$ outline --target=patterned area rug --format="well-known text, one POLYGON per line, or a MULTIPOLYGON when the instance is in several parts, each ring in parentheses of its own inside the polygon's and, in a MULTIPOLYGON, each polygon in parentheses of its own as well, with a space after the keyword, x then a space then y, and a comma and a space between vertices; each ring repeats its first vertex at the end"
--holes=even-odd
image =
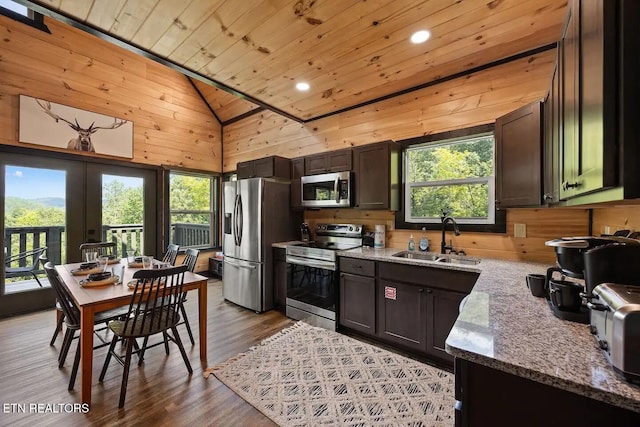
POLYGON ((452 374, 337 333, 299 322, 266 340, 256 347, 204 372, 205 379, 212 373, 236 393, 280 426, 332 426, 337 425, 360 426, 452 426, 454 414, 454 378, 452 374))

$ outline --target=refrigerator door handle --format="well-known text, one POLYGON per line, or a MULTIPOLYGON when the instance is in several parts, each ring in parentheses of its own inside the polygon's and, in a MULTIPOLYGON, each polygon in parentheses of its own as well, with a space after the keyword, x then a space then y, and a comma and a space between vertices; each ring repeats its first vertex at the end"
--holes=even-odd
POLYGON ((238 237, 238 202, 239 196, 237 195, 235 196, 234 205, 234 217, 233 221, 234 225, 234 242, 236 246, 239 246, 238 237))
POLYGON ((253 269, 255 269, 258 268, 254 265, 249 265, 237 263, 234 262, 229 260, 230 259, 225 259, 225 261, 224 262, 232 266, 242 268, 253 269))
POLYGON ((239 222, 238 231, 238 246, 242 245, 243 229, 243 208, 242 197, 240 194, 238 197, 238 224, 239 222))

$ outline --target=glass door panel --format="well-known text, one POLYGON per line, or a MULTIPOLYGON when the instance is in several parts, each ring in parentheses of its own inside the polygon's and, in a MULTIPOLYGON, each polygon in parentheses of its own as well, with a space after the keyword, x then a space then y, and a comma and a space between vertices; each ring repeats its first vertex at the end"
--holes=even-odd
POLYGON ((144 239, 144 179, 140 177, 123 176, 102 174, 102 241, 116 242, 119 257, 124 257, 129 250, 135 251, 137 255, 145 254, 144 239))
POLYGON ((156 245, 158 233, 156 216, 159 197, 157 190, 157 177, 156 170, 100 164, 87 164, 87 188, 92 189, 87 191, 86 222, 85 241, 89 242, 108 241, 117 243, 118 256, 124 257, 129 249, 134 250, 139 255, 156 255, 156 245))
POLYGON ((15 154, 3 153, 0 163, 0 225, 2 232, 2 258, 3 269, 0 275, 0 317, 50 307, 55 303, 54 293, 44 272, 43 266, 47 259, 57 265, 67 261, 67 250, 69 214, 76 206, 68 197, 73 183, 81 173, 81 169, 73 162, 15 154))
POLYGON ((0 260, 5 267, 0 273, 0 318, 55 306, 55 297, 43 270, 43 264, 37 255, 28 254, 19 260, 18 254, 46 247, 45 256, 56 265, 80 261, 79 244, 91 241, 117 241, 119 255, 124 255, 129 247, 141 254, 155 255, 160 249, 156 246, 161 232, 157 226, 158 206, 162 206, 162 195, 157 193, 159 173, 158 169, 118 166, 42 156, 2 152, 0 159, 0 236, 3 249, 0 253, 0 260))
POLYGON ((5 294, 27 291, 49 286, 40 258, 44 256, 59 264, 64 255, 66 192, 66 171, 13 165, 5 165, 4 243, 5 261, 5 294))

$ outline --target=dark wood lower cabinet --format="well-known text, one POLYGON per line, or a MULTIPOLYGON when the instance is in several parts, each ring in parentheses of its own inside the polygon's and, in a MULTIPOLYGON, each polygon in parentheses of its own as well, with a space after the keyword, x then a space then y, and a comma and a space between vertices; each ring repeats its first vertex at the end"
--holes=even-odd
POLYGON ((339 301, 339 321, 340 325, 369 335, 375 335, 376 331, 375 302, 376 283, 374 277, 367 277, 353 274, 341 273, 340 278, 339 301))
POLYGON ((434 289, 426 293, 427 301, 426 325, 427 341, 426 351, 428 355, 452 363, 454 358, 445 351, 445 342, 458 316, 460 303, 467 294, 441 289, 434 289))
POLYGON ((274 302, 278 307, 283 308, 286 306, 286 297, 287 283, 288 267, 286 261, 286 250, 282 248, 273 248, 274 267, 273 272, 273 280, 274 302))
POLYGON ((564 390, 461 359, 455 359, 455 369, 456 427, 491 426, 507 426, 530 427, 548 426, 575 427, 597 427, 604 426, 627 427, 640 426, 640 414, 564 390))
POLYGON ((427 357, 444 366, 453 366, 453 357, 445 351, 445 341, 458 316, 459 306, 463 298, 470 293, 479 274, 470 272, 347 258, 340 258, 339 325, 390 345, 427 357))
POLYGON ((377 315, 378 332, 377 336, 387 342, 399 344, 406 348, 420 352, 427 352, 427 302, 426 293, 433 290, 414 285, 382 280, 378 281, 378 311, 377 315))

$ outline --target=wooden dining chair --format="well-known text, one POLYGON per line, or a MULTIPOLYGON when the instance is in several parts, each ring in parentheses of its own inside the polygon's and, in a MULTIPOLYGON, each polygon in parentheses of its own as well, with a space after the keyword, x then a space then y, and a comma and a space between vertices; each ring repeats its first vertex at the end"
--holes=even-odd
POLYGON ((173 266, 175 264, 179 250, 180 246, 176 244, 169 244, 167 248, 166 252, 162 260, 164 262, 168 263, 173 266))
MULTIPOLYGON (((64 322, 66 326, 66 330, 58 360, 58 367, 63 368, 68 352, 75 337, 75 333, 80 330, 80 312, 64 285, 58 273, 51 262, 47 262, 44 267, 46 273, 50 283, 56 295, 60 307, 64 314, 64 322)), ((96 313, 94 314, 94 325, 104 323, 121 317, 127 313, 127 309, 120 308, 96 313)), ((78 343, 75 356, 70 379, 68 389, 73 390, 80 360, 80 343, 78 343)), ((111 342, 106 342, 98 334, 99 342, 94 348, 100 348, 109 345, 111 342)))
MULTIPOLYGON (((61 331, 64 323, 65 315, 56 292, 56 327, 50 342, 50 346, 53 346, 58 335, 61 331)), ((40 263, 44 268, 49 261, 48 256, 44 253, 40 255, 39 260, 40 263)))
MULTIPOLYGON (((176 327, 180 320, 180 302, 183 294, 184 274, 187 270, 187 266, 183 265, 174 267, 161 269, 145 269, 136 271, 133 277, 136 281, 133 294, 126 317, 121 320, 116 320, 109 323, 109 329, 115 334, 108 351, 100 376, 99 381, 103 381, 112 357, 116 358, 124 367, 119 402, 119 408, 124 407, 131 359, 134 349, 135 339, 143 338, 162 333, 178 346, 190 376, 193 371, 176 327), (115 349, 117 343, 121 338, 126 340, 126 353, 123 359, 115 349), (168 333, 170 329, 172 336, 168 333)), ((134 350, 138 353, 144 352, 145 346, 134 350)))
POLYGON ((88 242, 80 244, 81 261, 84 262, 86 261, 85 254, 89 252, 96 252, 98 256, 117 256, 117 246, 116 242, 88 242))
MULTIPOLYGON (((183 304, 187 301, 187 292, 183 292, 181 301, 180 302, 180 311, 182 316, 182 320, 176 326, 184 324, 188 334, 191 344, 195 346, 195 342, 186 311, 183 304)), ((181 265, 187 266, 189 272, 193 272, 194 271, 199 254, 199 250, 190 248, 185 251, 185 255, 181 265)), ((140 354, 139 365, 141 365, 143 361, 143 357, 146 350, 164 343, 165 351, 168 356, 169 352, 169 347, 168 342, 169 338, 164 334, 162 342, 155 343, 151 345, 148 345, 148 337, 146 337, 142 345, 143 349, 140 354)))
MULTIPOLYGON (((191 248, 186 250, 185 255, 182 261, 182 265, 186 265, 188 267, 188 271, 194 272, 197 261, 199 254, 199 250, 191 248)), ((195 343, 193 335, 187 315, 184 304, 187 300, 187 292, 184 292, 181 299, 180 304, 180 311, 182 315, 182 320, 179 324, 184 324, 189 336, 192 345, 195 345, 195 343)))

